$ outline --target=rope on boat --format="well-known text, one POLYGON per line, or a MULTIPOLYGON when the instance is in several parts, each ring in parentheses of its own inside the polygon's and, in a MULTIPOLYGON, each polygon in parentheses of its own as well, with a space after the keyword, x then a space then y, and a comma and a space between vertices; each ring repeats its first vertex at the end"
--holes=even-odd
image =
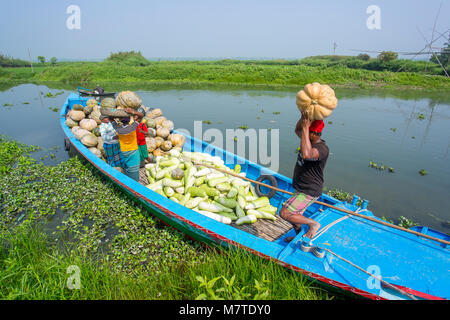
POLYGON ((327 251, 335 256, 340 259, 361 271, 365 273, 374 278, 382 283, 386 286, 400 293, 401 294, 406 296, 413 300, 418 300, 416 297, 404 291, 385 281, 380 278, 382 277, 378 277, 368 272, 367 271, 348 260, 340 256, 334 252, 329 249, 325 248, 323 250, 327 251))
MULTIPOLYGON (((349 214, 346 215, 330 223, 324 227, 311 239, 310 243, 311 243, 318 238, 329 229, 333 226, 342 221, 352 216, 349 214)), ((364 211, 367 211, 367 209, 364 209, 360 208, 354 213, 360 213, 364 211)))

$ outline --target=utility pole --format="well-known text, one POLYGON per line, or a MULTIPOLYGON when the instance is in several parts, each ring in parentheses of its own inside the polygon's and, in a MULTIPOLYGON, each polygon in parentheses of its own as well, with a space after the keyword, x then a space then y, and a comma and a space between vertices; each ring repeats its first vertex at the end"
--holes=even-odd
POLYGON ((34 73, 34 69, 33 68, 31 56, 29 47, 28 50, 30 62, 32 73, 34 73))

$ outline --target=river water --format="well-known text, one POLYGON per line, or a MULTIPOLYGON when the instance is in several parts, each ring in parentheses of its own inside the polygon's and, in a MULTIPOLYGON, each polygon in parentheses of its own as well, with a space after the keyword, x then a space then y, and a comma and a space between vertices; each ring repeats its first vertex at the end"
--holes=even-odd
MULTIPOLYGON (((369 200, 369 208, 379 217, 384 216, 396 221, 402 215, 418 223, 448 233, 450 233, 450 94, 446 92, 398 91, 383 91, 348 89, 335 90, 339 101, 338 107, 326 121, 323 138, 331 149, 325 172, 325 186, 328 190, 337 188, 369 200), (369 167, 370 162, 394 168, 394 172, 369 167), (419 170, 426 170, 426 175, 419 174, 419 170)), ((277 171, 286 176, 292 176, 299 140, 295 134, 294 129, 300 115, 295 103, 296 90, 284 91, 228 88, 191 89, 170 87, 159 88, 133 89, 141 96, 146 106, 162 108, 165 117, 174 121, 176 128, 184 128, 193 134, 201 126, 202 132, 223 132, 224 140, 215 140, 214 144, 222 146, 235 153, 239 151, 230 137, 226 135, 227 130, 245 126, 259 134, 259 129, 268 129, 268 155, 272 157, 272 166, 276 162, 277 171), (279 137, 272 144, 270 138, 278 133, 279 137)), ((42 85, 25 84, 0 89, 0 133, 27 144, 39 145, 43 150, 36 154, 47 164, 53 164, 69 159, 63 147, 63 133, 59 123, 59 109, 71 91, 62 85, 51 88, 42 85), (61 94, 51 98, 45 96, 48 92, 61 94)), ((248 159, 253 142, 247 138, 245 151, 248 159)), ((114 90, 127 90, 126 86, 114 90)))

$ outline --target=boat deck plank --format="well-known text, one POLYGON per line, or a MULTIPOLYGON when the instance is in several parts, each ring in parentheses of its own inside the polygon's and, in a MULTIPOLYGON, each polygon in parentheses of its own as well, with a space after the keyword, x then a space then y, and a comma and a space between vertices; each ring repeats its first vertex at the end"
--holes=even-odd
POLYGON ((290 223, 279 217, 278 216, 276 221, 260 219, 258 219, 256 223, 252 224, 247 224, 239 226, 232 224, 232 226, 256 236, 264 239, 270 241, 274 241, 280 237, 288 232, 293 227, 290 223))
POLYGON ((147 186, 149 183, 148 178, 147 176, 145 167, 141 167, 139 171, 139 179, 140 177, 139 183, 145 186, 147 186))

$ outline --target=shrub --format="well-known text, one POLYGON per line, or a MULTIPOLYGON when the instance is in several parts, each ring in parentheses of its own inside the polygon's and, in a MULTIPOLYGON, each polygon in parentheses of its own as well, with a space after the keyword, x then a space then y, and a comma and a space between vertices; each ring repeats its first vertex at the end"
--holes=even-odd
POLYGON ((24 67, 29 66, 29 62, 25 61, 26 60, 15 59, 11 57, 5 56, 7 55, 0 54, 0 66, 3 67, 24 67))
POLYGON ((367 54, 359 54, 357 57, 359 60, 368 61, 370 60, 370 56, 367 54))
POLYGON ((398 53, 390 51, 383 51, 378 55, 378 59, 383 62, 388 62, 394 60, 396 60, 398 57, 398 53))
POLYGON ((111 53, 110 56, 105 60, 108 62, 115 62, 120 64, 124 64, 130 66, 146 66, 150 64, 150 62, 145 58, 144 58, 140 52, 128 51, 129 52, 125 52, 111 53))

